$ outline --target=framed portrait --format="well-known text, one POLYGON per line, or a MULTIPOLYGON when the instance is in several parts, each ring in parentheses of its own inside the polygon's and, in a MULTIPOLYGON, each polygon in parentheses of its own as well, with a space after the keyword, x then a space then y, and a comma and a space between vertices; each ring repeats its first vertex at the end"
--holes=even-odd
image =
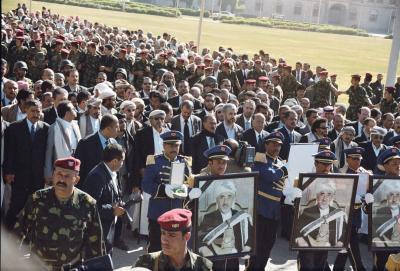
POLYGON ((388 251, 396 251, 400 250, 400 177, 374 176, 370 176, 370 185, 369 190, 374 196, 374 201, 371 208, 369 208, 369 225, 370 247, 372 251, 377 251, 381 250, 388 251))
POLYGON ((236 173, 234 174, 226 174, 222 176, 200 176, 195 178, 195 186, 202 190, 202 194, 199 199, 195 200, 193 215, 193 222, 194 226, 193 231, 194 251, 199 254, 212 260, 235 258, 247 255, 254 255, 256 246, 256 206, 255 202, 256 194, 258 173, 236 173))
POLYGON ((351 226, 351 221, 358 181, 358 175, 330 174, 299 174, 299 187, 302 191, 302 197, 295 200, 295 209, 290 246, 291 250, 341 250, 348 247, 349 238, 351 226))

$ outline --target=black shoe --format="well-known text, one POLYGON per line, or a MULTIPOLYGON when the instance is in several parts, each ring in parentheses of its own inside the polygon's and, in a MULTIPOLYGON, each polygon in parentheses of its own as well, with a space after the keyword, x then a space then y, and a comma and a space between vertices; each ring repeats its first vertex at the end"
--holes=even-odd
POLYGON ((124 251, 128 251, 129 249, 128 245, 122 240, 118 240, 114 242, 113 247, 117 248, 124 251))

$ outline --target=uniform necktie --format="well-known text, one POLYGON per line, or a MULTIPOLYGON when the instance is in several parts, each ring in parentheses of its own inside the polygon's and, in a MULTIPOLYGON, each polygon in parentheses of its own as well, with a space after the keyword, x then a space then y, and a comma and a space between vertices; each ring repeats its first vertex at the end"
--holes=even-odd
POLYGON ((33 124, 31 127, 30 134, 32 142, 33 141, 35 137, 35 128, 33 124))
POLYGON ((187 118, 184 122, 184 146, 183 150, 185 154, 187 154, 189 143, 190 135, 188 123, 188 122, 187 118))

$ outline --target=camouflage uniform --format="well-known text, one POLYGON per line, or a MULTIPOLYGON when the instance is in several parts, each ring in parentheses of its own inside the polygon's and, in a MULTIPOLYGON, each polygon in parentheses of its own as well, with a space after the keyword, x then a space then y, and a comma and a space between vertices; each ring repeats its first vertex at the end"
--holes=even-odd
POLYGON ((287 99, 296 97, 296 91, 299 84, 294 76, 290 74, 291 75, 285 76, 283 76, 281 81, 280 85, 283 91, 283 95, 282 102, 283 102, 287 99))
POLYGON ((59 72, 60 64, 62 60, 61 56, 61 52, 54 49, 53 49, 49 57, 49 67, 56 73, 58 73, 59 72))
POLYGON ((108 55, 101 55, 100 58, 100 66, 105 66, 106 68, 110 68, 113 70, 111 71, 112 72, 104 71, 105 72, 107 76, 107 80, 111 82, 114 81, 114 72, 116 68, 115 65, 117 58, 112 55, 106 56, 108 55))
POLYGON ((313 92, 313 99, 310 99, 312 108, 324 107, 328 105, 333 105, 335 100, 335 94, 336 90, 329 80, 324 81, 320 80, 315 85, 311 86, 308 90, 309 92, 309 90, 313 92))
POLYGON ((83 63, 82 69, 86 72, 82 73, 82 85, 89 87, 96 85, 96 79, 99 71, 100 61, 100 55, 96 54, 85 53, 83 63))
POLYGON ((394 99, 391 101, 390 102, 385 99, 382 99, 380 103, 380 109, 382 113, 382 114, 389 113, 396 113, 397 103, 394 99))
POLYGON ((247 77, 248 79, 252 79, 256 80, 257 84, 259 81, 259 77, 263 76, 267 76, 267 75, 266 71, 262 69, 258 70, 257 69, 253 69, 249 71, 247 77))
POLYGON ((8 52, 8 61, 11 73, 15 62, 20 61, 24 61, 26 62, 28 54, 28 49, 26 46, 22 46, 18 48, 17 46, 13 46, 8 52))
POLYGON ((176 67, 172 69, 172 71, 174 74, 176 82, 178 83, 183 80, 186 80, 187 75, 186 73, 186 69, 183 65, 182 67, 176 67))
MULTIPOLYGON (((136 263, 135 262, 135 267, 143 267, 153 271, 172 270, 178 270, 174 268, 170 262, 169 257, 161 251, 160 251, 140 256, 136 263)), ((180 270, 203 271, 212 270, 212 263, 211 261, 192 252, 188 249, 188 253, 186 256, 186 261, 184 265, 180 270)))
POLYGON ((45 68, 47 68, 47 51, 45 48, 41 48, 40 50, 36 48, 31 48, 29 52, 28 59, 29 74, 33 81, 35 82, 41 78, 42 73, 45 68))
POLYGON ((165 64, 160 63, 157 59, 156 61, 153 62, 153 74, 156 74, 157 71, 161 69, 164 69, 169 70, 169 67, 165 64))
POLYGON ((346 114, 346 118, 350 120, 356 120, 357 118, 357 113, 358 111, 361 107, 370 105, 371 103, 370 99, 368 97, 367 93, 363 87, 359 86, 356 87, 352 86, 345 93, 349 95, 349 107, 346 114))
POLYGON ((83 52, 79 49, 75 51, 73 50, 71 50, 68 58, 75 66, 78 70, 80 69, 79 66, 79 64, 82 62, 83 52))
POLYGON ((239 94, 241 87, 236 74, 235 72, 230 71, 229 73, 221 72, 218 75, 218 86, 220 86, 222 82, 223 79, 227 79, 230 81, 233 88, 234 94, 237 95, 239 94))
POLYGON ((141 89, 142 87, 143 81, 143 77, 151 77, 152 65, 148 60, 144 61, 140 60, 138 60, 134 63, 133 68, 134 72, 139 71, 143 71, 143 76, 135 75, 134 84, 135 88, 137 89, 141 89))
POLYGON ((62 202, 57 199, 53 187, 39 190, 30 197, 20 214, 14 229, 18 236, 24 239, 26 237, 30 240, 32 251, 48 265, 50 270, 60 270, 61 266, 69 263, 73 264, 83 259, 87 259, 102 255, 102 230, 99 215, 96 206, 96 201, 89 195, 76 188, 71 198, 67 202, 62 202))
POLYGON ((361 84, 361 88, 362 86, 366 91, 367 94, 370 99, 373 97, 373 90, 370 85, 370 84, 365 82, 361 84))
POLYGON ((114 71, 115 71, 119 68, 124 68, 126 71, 128 75, 130 71, 131 73, 132 71, 133 63, 131 58, 120 59, 122 58, 116 58, 114 62, 114 71))

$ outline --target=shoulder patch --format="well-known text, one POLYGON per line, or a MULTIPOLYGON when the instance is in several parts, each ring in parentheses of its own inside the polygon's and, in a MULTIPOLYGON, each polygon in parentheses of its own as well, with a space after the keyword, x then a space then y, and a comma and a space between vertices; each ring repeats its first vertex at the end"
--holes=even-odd
POLYGON ((155 156, 153 155, 148 155, 146 161, 146 167, 147 165, 151 165, 155 164, 155 156))
POLYGON ((255 156, 255 157, 254 161, 257 162, 263 163, 267 163, 266 155, 263 153, 257 152, 255 156))

